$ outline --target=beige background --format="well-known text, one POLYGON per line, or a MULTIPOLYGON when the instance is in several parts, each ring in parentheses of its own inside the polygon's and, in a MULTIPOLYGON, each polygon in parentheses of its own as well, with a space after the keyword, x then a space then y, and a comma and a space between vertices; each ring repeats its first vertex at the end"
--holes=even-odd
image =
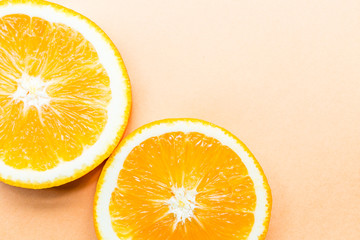
MULTIPOLYGON (((266 174, 272 189, 274 202, 270 227, 267 240, 360 240, 360 21, 360 0, 282 0, 263 1, 249 0, 100 0, 57 0, 56 2, 80 12, 93 20, 107 32, 122 53, 131 78, 133 90, 133 111, 127 133, 144 124, 154 120, 170 117, 194 117, 208 120, 228 129, 245 142, 258 159, 266 174)), ((0 184, 0 240, 96 240, 92 219, 92 203, 97 179, 101 169, 96 170, 79 180, 61 187, 38 191, 21 189, 0 184)))

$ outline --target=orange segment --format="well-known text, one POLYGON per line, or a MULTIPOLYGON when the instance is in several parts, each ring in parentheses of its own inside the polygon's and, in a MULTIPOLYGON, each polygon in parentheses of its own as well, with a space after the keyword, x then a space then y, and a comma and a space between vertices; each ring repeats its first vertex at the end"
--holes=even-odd
POLYGON ((0 24, 1 46, 3 50, 3 63, 2 76, 12 72, 17 74, 9 78, 0 79, 0 84, 11 86, 8 90, 3 90, 6 100, 3 104, 4 114, 0 115, 0 122, 3 127, 0 136, 0 142, 4 142, 0 147, 1 157, 7 165, 20 169, 27 168, 42 171, 53 168, 61 161, 69 161, 79 156, 87 146, 94 144, 98 138, 106 123, 107 115, 106 108, 110 100, 111 92, 109 85, 109 79, 104 68, 100 63, 94 47, 78 32, 62 24, 52 23, 36 17, 32 18, 21 14, 13 14, 1 18, 0 24), (49 104, 39 105, 37 100, 32 105, 28 99, 37 91, 43 91, 51 100, 49 104), (36 77, 46 89, 30 89, 38 86, 30 86, 36 77), (11 98, 19 88, 29 92, 19 98, 11 98))
MULTIPOLYGON (((148 139, 133 149, 125 161, 118 178, 118 187, 112 194, 110 205, 110 211, 113 227, 120 239, 133 236, 133 239, 159 239, 159 233, 166 234, 167 239, 232 239, 232 236, 242 234, 242 237, 236 239, 246 239, 250 231, 254 221, 253 213, 255 209, 256 196, 252 180, 248 176, 246 168, 239 157, 229 148, 223 145, 217 140, 199 133, 193 132, 187 134, 180 132, 172 132, 148 139), (176 214, 170 213, 168 202, 175 194, 173 189, 183 188, 187 191, 196 189, 195 207, 192 212, 193 216, 187 218, 177 223, 176 214)), ((179 208, 184 208, 184 201, 179 200, 179 208)))
POLYGON ((197 120, 170 119, 157 122, 144 126, 127 137, 107 163, 99 181, 95 206, 95 220, 100 239, 145 239, 149 240, 162 239, 174 240, 179 239, 223 239, 227 240, 238 239, 262 239, 266 230, 270 196, 266 181, 262 180, 263 174, 254 160, 245 150, 242 158, 239 154, 239 146, 243 149, 242 145, 238 143, 229 135, 224 135, 224 139, 218 138, 219 134, 213 134, 213 128, 222 131, 207 123, 197 120), (184 127, 184 131, 173 131, 185 123, 191 125, 204 125, 208 130, 196 131, 195 126, 191 132, 188 127, 184 127), (268 194, 266 198, 258 192, 263 190, 268 194), (253 178, 257 173, 259 177, 256 185, 253 178), (262 204, 263 208, 266 212, 258 212, 262 204), (106 224, 107 217, 111 223, 111 227, 106 224), (154 136, 154 132, 165 132, 154 136), (254 172, 249 173, 249 165, 254 172), (108 234, 111 228, 114 234, 108 234))

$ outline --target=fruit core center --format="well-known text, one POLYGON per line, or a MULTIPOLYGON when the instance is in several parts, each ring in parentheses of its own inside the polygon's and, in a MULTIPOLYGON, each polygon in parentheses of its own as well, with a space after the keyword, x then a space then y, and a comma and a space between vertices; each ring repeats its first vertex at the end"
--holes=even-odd
POLYGON ((194 216, 194 210, 196 206, 196 202, 195 198, 197 193, 195 189, 189 190, 186 189, 182 187, 180 188, 172 188, 172 191, 173 195, 167 202, 167 203, 169 207, 169 212, 174 214, 176 219, 176 223, 175 226, 180 222, 184 223, 186 219, 189 219, 194 216))
POLYGON ((50 102, 50 98, 47 93, 46 90, 47 85, 40 77, 36 77, 30 76, 27 74, 23 74, 21 78, 17 80, 17 89, 15 93, 13 94, 13 98, 18 101, 23 101, 25 110, 26 109, 30 106, 34 106, 39 109, 42 106, 49 103, 50 102))

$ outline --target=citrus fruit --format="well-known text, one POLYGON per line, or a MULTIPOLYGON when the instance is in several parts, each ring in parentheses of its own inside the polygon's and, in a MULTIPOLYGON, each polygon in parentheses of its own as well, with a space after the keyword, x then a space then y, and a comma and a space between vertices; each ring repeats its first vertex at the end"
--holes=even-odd
POLYGON ((63 184, 80 177, 94 168, 110 155, 118 143, 125 129, 130 112, 131 98, 129 80, 121 57, 115 46, 103 31, 91 21, 78 13, 55 4, 37 0, 12 0, 0 2, 0 173, 0 180, 11 185, 29 188, 45 188, 63 184))
POLYGON ((130 239, 144 239, 148 240, 157 239, 192 239, 196 240, 219 239, 225 240, 240 239, 264 239, 268 228, 271 208, 271 196, 270 189, 265 176, 259 164, 245 145, 233 135, 224 129, 202 120, 190 119, 167 119, 148 124, 136 130, 123 140, 108 160, 100 177, 97 188, 94 205, 94 213, 95 227, 99 239, 107 240, 130 239))

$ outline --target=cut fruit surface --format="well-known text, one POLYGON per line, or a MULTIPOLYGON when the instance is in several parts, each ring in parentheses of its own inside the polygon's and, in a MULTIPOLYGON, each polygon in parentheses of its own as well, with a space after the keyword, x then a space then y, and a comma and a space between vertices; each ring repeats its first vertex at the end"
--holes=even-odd
POLYGON ((119 141, 126 127, 130 112, 131 98, 129 79, 120 55, 115 46, 102 30, 92 22, 78 13, 55 4, 39 0, 12 0, 0 2, 0 169, 0 180, 12 185, 30 188, 43 188, 55 186, 77 179, 93 169, 109 156, 119 141))
POLYGON ((148 124, 135 131, 123 140, 108 160, 100 177, 97 188, 94 206, 94 214, 95 226, 99 239, 109 240, 128 239, 170 239, 215 239, 264 239, 269 223, 271 207, 271 196, 270 189, 265 176, 260 166, 254 157, 244 144, 229 132, 208 122, 192 119, 167 119, 148 124))

